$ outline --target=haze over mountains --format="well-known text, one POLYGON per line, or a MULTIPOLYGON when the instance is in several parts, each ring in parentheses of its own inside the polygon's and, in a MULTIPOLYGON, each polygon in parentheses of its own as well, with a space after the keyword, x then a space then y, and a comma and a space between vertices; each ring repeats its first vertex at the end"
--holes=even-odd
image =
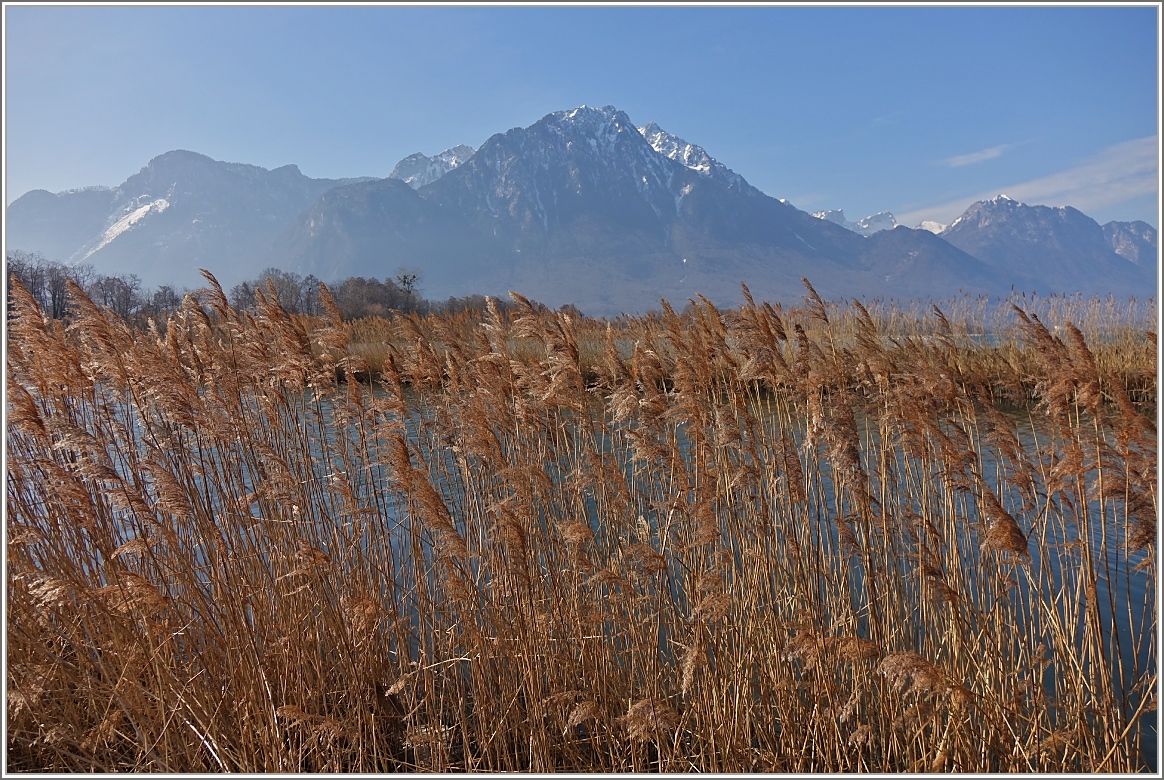
POLYGON ((948 227, 929 224, 922 231, 901 226, 886 212, 850 223, 841 211, 810 214, 756 189, 701 148, 651 123, 639 128, 619 109, 583 107, 549 114, 534 124, 492 136, 477 150, 462 145, 430 157, 418 153, 402 159, 387 179, 310 180, 291 164, 272 171, 180 151, 163 154, 117 188, 27 193, 8 207, 8 245, 61 261, 91 263, 100 274, 136 273, 145 285, 201 285, 196 268, 209 267, 227 287, 272 266, 329 281, 356 275, 383 278, 403 266, 420 269, 423 294, 434 299, 473 293, 502 294, 510 288, 553 306, 572 303, 591 315, 637 312, 656 307, 661 297, 680 304, 697 292, 720 304, 736 303, 744 280, 758 299, 795 300, 804 292, 799 278, 806 275, 823 296, 941 298, 963 292, 1007 294, 1011 289, 1154 296, 1157 276, 1157 231, 1144 222, 1099 224, 1071 207, 1028 206, 1003 197, 975 204, 948 227))

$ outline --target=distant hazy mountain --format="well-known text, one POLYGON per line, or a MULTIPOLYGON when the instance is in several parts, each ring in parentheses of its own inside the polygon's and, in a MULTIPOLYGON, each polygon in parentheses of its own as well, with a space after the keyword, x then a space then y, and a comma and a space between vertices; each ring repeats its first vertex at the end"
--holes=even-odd
POLYGON ((1020 272, 1003 273, 951 245, 931 232, 898 226, 891 230, 879 231, 864 239, 863 262, 882 285, 880 295, 902 299, 940 298, 962 291, 973 293, 989 292, 1000 293, 1008 292, 1010 283, 1020 289, 1029 289, 1029 280, 1020 272))
POLYGON ((32 190, 14 201, 6 210, 7 246, 39 252, 49 259, 65 262, 84 245, 103 233, 110 225, 110 216, 118 211, 114 206, 118 193, 104 186, 54 193, 43 190, 32 190))
POLYGON ((746 281, 758 299, 797 300, 805 275, 824 296, 944 297, 960 292, 1005 294, 1014 288, 1042 293, 1084 291, 1146 296, 1156 291, 1157 232, 1143 222, 1098 224, 1075 209, 1028 206, 1002 197, 974 204, 949 227, 926 223, 920 231, 904 228, 887 211, 851 224, 840 211, 811 215, 754 188, 703 149, 651 123, 639 128, 616 107, 584 107, 550 114, 530 126, 492 136, 477 150, 460 145, 430 158, 420 154, 403 159, 388 179, 318 180, 303 176, 294 165, 271 171, 179 151, 162 155, 114 190, 96 188, 57 194, 34 190, 8 208, 8 247, 41 252, 52 259, 93 263, 101 273, 137 273, 146 284, 200 285, 197 267, 209 267, 227 287, 270 265, 331 281, 355 275, 382 278, 405 266, 421 270, 421 292, 431 298, 515 290, 553 306, 570 303, 593 315, 645 311, 664 297, 680 305, 697 292, 725 305, 739 302, 739 281, 746 281))
POLYGON ((891 212, 881 212, 864 218, 856 222, 852 222, 846 219, 842 209, 813 212, 814 217, 832 222, 860 235, 869 236, 876 232, 894 229, 898 224, 891 212))
POLYGON ((92 264, 101 274, 137 273, 146 287, 168 284, 200 286, 203 282, 196 269, 206 266, 216 271, 225 285, 256 275, 275 237, 302 211, 328 189, 354 180, 310 179, 291 164, 271 171, 257 166, 215 161, 203 155, 185 151, 172 151, 152 159, 147 166, 113 190, 92 189, 53 194, 40 190, 29 192, 8 206, 8 246, 38 252, 55 261, 92 264))
POLYGON ((418 152, 404 158, 396 165, 389 178, 402 180, 414 189, 431 183, 459 165, 473 155, 474 149, 466 145, 458 145, 431 157, 426 156, 418 152))
POLYGON ((1137 223, 1113 223, 1110 233, 1088 216, 1071 207, 1030 206, 1001 195, 993 199, 973 204, 941 234, 941 238, 993 267, 999 275, 1022 273, 1040 293, 1079 291, 1147 297, 1156 293, 1155 230, 1149 236, 1129 226, 1137 223), (1116 253, 1112 248, 1117 243, 1137 259, 1116 253), (1153 262, 1141 262, 1149 255, 1153 262))

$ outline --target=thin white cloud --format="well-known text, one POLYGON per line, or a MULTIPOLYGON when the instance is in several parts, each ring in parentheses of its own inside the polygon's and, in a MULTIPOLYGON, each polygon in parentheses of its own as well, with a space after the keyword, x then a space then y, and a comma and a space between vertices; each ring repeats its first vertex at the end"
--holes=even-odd
POLYGON ((830 197, 828 194, 804 194, 795 197, 787 198, 787 202, 799 208, 819 203, 830 197))
POLYGON ((893 124, 897 122, 902 113, 901 111, 896 111, 885 115, 877 116, 871 119, 868 124, 869 127, 880 127, 893 124))
POLYGON ((961 167, 978 163, 988 160, 997 158, 1014 146, 1014 144, 1003 144, 979 151, 963 155, 956 156, 948 158, 941 162, 948 167, 961 167))
POLYGON ((896 217, 901 225, 915 226, 925 219, 947 224, 957 218, 974 202, 989 199, 1003 193, 1014 199, 1033 205, 1071 206, 1085 212, 1107 208, 1144 195, 1158 194, 1158 138, 1154 135, 1125 142, 1108 147, 1095 156, 1069 169, 1030 181, 1006 184, 971 196, 914 210, 896 217))

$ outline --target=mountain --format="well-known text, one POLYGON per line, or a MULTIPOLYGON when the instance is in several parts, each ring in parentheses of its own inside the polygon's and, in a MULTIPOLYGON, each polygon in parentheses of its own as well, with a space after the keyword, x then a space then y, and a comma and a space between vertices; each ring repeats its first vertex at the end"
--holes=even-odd
POLYGON ((945 224, 930 220, 923 220, 917 227, 917 229, 926 230, 935 234, 940 234, 949 226, 945 224))
POLYGON ((835 223, 851 231, 867 237, 877 232, 894 229, 898 224, 891 212, 881 212, 864 218, 856 222, 847 221, 842 209, 814 212, 812 216, 835 223))
POLYGON ((756 295, 774 299, 796 299, 804 292, 799 277, 809 276, 822 295, 903 295, 906 287, 923 292, 917 280, 940 279, 976 291, 1001 289, 982 263, 931 235, 903 229, 888 242, 875 242, 764 194, 699 148, 650 124, 639 129, 618 109, 584 107, 550 114, 533 125, 490 137, 469 160, 416 191, 395 180, 351 184, 328 192, 276 241, 267 263, 327 279, 354 275, 383 276, 404 265, 421 268, 424 294, 436 298, 473 292, 502 293, 511 288, 554 306, 571 302, 590 313, 609 314, 653 308, 661 297, 680 302, 698 292, 723 303, 738 301, 740 280, 746 280, 756 295), (904 255, 887 257, 886 246, 904 255))
POLYGON ((274 238, 303 210, 331 188, 354 180, 308 179, 292 164, 271 171, 257 166, 216 161, 201 154, 178 150, 157 157, 115 189, 90 189, 53 194, 40 190, 30 192, 13 202, 7 210, 8 246, 35 251, 60 262, 91 264, 99 274, 137 274, 146 288, 165 284, 196 287, 204 283, 196 271, 200 267, 212 268, 225 286, 257 275, 274 238))
POLYGON ((1155 294, 1157 273, 1155 236, 1128 226, 1137 223, 1113 223, 1110 232, 1086 215, 1071 207, 1032 206, 999 194, 995 199, 974 203, 940 234, 941 238, 991 266, 1001 276, 1019 272, 1028 280, 1033 290, 1042 293, 1068 292, 1109 293, 1125 296, 1147 297, 1155 294), (1138 259, 1119 254, 1112 248, 1115 243, 1138 259))
POLYGON ((466 145, 458 145, 431 157, 426 156, 418 152, 404 158, 397 164, 388 178, 402 180, 414 189, 431 183, 462 163, 474 154, 473 148, 466 145))
POLYGON ((1125 222, 1111 221, 1102 227, 1105 236, 1114 252, 1139 266, 1156 264, 1158 258, 1158 238, 1156 230, 1143 221, 1125 222))

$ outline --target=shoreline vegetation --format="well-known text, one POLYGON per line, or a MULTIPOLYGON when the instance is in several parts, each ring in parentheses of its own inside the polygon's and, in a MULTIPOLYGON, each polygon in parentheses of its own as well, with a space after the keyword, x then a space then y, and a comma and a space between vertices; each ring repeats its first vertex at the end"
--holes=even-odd
POLYGON ((602 322, 512 295, 512 304, 348 319, 322 285, 319 314, 290 313, 273 283, 239 308, 207 273, 207 285, 161 316, 119 316, 67 282, 67 317, 53 320, 16 278, 9 285, 7 380, 7 767, 9 771, 217 771, 1128 772, 1157 770, 1157 491, 1155 303, 1072 298, 961 299, 933 304, 825 303, 807 282, 802 306, 754 303, 723 311, 699 297, 684 308, 602 322))

